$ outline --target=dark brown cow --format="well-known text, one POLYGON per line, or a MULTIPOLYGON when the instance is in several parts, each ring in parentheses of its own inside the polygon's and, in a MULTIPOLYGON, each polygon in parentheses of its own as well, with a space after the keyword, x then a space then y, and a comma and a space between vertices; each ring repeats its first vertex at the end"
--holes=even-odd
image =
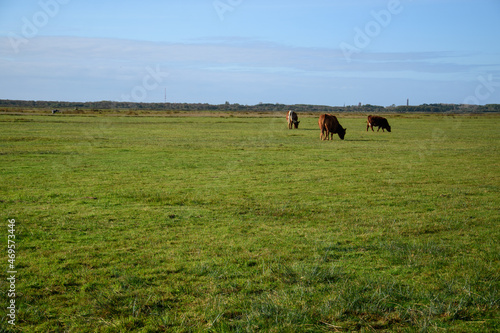
POLYGON ((300 122, 299 120, 298 122, 298 117, 296 113, 295 112, 290 110, 287 114, 287 120, 288 128, 291 129, 292 129, 293 126, 297 129, 300 122))
POLYGON ((329 133, 333 140, 333 134, 337 133, 340 139, 343 140, 346 132, 346 129, 342 127, 335 116, 328 114, 322 114, 319 118, 318 124, 320 129, 321 129, 321 133, 320 138, 323 140, 329 140, 329 133))
POLYGON ((379 127, 377 131, 379 131, 381 127, 384 133, 384 129, 387 129, 388 132, 391 132, 391 127, 388 122, 386 118, 378 116, 374 116, 370 115, 368 116, 367 125, 367 132, 370 126, 373 132, 373 126, 379 127))

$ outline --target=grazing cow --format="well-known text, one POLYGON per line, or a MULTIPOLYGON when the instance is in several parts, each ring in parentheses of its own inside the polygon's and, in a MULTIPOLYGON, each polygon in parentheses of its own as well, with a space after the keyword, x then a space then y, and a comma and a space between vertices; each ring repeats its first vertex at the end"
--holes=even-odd
POLYGON ((52 109, 52 114, 55 114, 61 112, 59 110, 55 109, 53 111, 52 109))
POLYGON ((391 127, 388 122, 386 118, 378 116, 374 116, 370 115, 368 116, 367 125, 367 132, 370 126, 373 132, 373 126, 377 126, 378 128, 377 133, 382 127, 383 133, 385 128, 389 132, 391 132, 391 127))
POLYGON ((300 122, 299 120, 298 122, 298 117, 296 113, 295 112, 290 110, 287 114, 287 120, 288 128, 291 129, 292 129, 292 125, 293 126, 297 129, 300 122))
POLYGON ((346 132, 346 129, 342 127, 335 116, 328 114, 322 114, 319 118, 318 124, 321 131, 320 138, 323 140, 329 140, 329 133, 333 141, 333 134, 337 133, 340 139, 343 140, 346 132))

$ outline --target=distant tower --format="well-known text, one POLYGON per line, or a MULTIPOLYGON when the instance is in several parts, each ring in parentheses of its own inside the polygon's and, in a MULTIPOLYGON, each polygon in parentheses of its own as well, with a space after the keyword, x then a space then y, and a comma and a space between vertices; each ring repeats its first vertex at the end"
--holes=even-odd
POLYGON ((409 106, 409 97, 407 100, 407 106, 409 106))
POLYGON ((165 104, 167 102, 166 91, 166 87, 165 89, 164 100, 165 104))

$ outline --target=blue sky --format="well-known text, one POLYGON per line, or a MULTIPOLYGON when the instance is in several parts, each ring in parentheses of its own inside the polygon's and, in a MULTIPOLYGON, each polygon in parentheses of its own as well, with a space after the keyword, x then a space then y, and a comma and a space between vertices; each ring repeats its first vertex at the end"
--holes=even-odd
POLYGON ((163 102, 166 96, 168 102, 257 104, 261 103, 351 105, 361 103, 387 106, 406 104, 407 97, 413 105, 428 103, 468 103, 477 104, 500 103, 500 0, 323 0, 254 0, 110 1, 44 0, 32 1, 0 0, 0 99, 83 101, 101 101, 163 102))

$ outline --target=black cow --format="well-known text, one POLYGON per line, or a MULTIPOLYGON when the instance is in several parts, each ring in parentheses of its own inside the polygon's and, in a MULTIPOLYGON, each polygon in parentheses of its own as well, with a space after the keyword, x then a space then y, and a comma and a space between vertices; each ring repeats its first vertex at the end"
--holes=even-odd
POLYGON ((383 133, 385 128, 389 132, 391 132, 391 127, 388 122, 386 118, 378 116, 375 116, 369 115, 367 121, 367 132, 370 127, 374 132, 373 127, 374 126, 378 127, 378 132, 382 127, 383 133))

